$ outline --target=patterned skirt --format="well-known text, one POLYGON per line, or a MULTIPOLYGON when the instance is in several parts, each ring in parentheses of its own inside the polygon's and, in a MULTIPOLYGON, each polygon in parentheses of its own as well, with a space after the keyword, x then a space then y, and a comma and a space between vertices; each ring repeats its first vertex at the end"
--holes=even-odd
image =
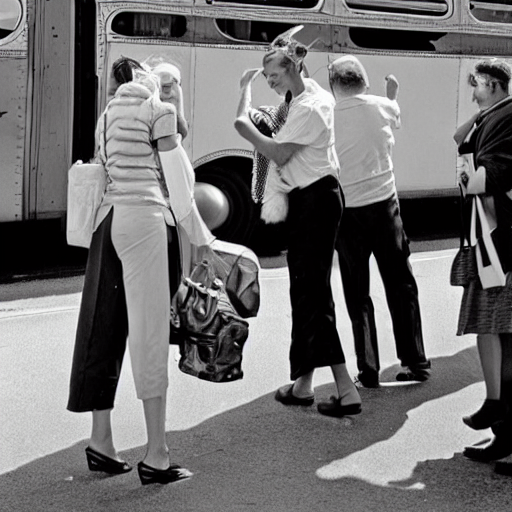
POLYGON ((505 286, 486 289, 482 289, 479 278, 474 280, 464 290, 459 316, 457 335, 470 334, 470 333, 485 334, 512 333, 512 272, 508 272, 505 286))

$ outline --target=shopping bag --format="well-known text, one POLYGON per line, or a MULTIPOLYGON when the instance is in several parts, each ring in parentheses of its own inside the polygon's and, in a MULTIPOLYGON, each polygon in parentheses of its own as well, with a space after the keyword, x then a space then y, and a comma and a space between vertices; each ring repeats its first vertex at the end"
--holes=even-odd
POLYGON ((495 235, 498 234, 496 220, 489 208, 485 209, 479 196, 477 194, 474 198, 471 221, 471 238, 472 244, 476 246, 476 258, 478 273, 483 289, 505 286, 506 281, 506 275, 495 246, 495 235))
POLYGON ((66 230, 67 242, 70 245, 88 248, 92 238, 97 212, 101 203, 105 191, 107 179, 107 174, 104 165, 100 163, 83 164, 81 161, 77 161, 68 171, 67 208, 66 230))

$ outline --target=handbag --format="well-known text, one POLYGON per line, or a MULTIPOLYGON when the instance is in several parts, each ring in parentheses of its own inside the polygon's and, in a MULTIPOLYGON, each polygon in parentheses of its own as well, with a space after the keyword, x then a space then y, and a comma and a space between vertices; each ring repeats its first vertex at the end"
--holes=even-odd
POLYGON ((237 314, 243 318, 256 317, 260 306, 260 296, 259 273, 260 267, 258 258, 252 250, 242 245, 216 239, 209 245, 197 248, 191 258, 196 262, 207 260, 216 276, 223 282, 227 295, 237 314))
POLYGON ((180 347, 179 369, 185 373, 212 382, 228 382, 243 379, 242 362, 242 350, 248 336, 248 322, 240 317, 229 300, 222 281, 217 277, 208 261, 203 261, 196 266, 190 276, 184 278, 172 301, 171 314, 171 343, 178 343, 180 347))
POLYGON ((469 286, 470 282, 474 280, 477 276, 477 266, 475 256, 475 248, 471 246, 467 237, 464 222, 464 195, 462 191, 462 187, 460 187, 460 211, 461 217, 460 240, 460 247, 452 263, 450 274, 450 284, 453 286, 469 286))
MULTIPOLYGON (((103 163, 91 163, 85 164, 79 160, 72 165, 68 172, 67 203, 66 228, 66 238, 69 245, 89 248, 91 241, 97 213, 104 195, 107 183, 107 171, 103 163)), ((103 152, 106 162, 106 129, 104 128, 103 152)), ((106 112, 105 111, 104 125, 106 128, 106 112)))
POLYGON ((478 274, 483 289, 498 287, 503 287, 506 283, 506 274, 495 245, 498 241, 500 233, 497 229, 495 217, 493 216, 490 208, 485 209, 479 196, 477 194, 474 199, 471 222, 471 243, 476 246, 476 259, 478 274))

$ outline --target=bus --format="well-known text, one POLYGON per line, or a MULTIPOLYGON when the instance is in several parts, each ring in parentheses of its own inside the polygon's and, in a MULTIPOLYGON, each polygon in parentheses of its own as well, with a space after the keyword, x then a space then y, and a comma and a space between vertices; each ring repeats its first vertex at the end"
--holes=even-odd
MULTIPOLYGON (((233 125, 238 99, 240 77, 245 69, 260 66, 264 50, 279 33, 299 23, 305 27, 295 36, 310 48, 306 61, 308 74, 328 89, 327 65, 341 54, 356 54, 369 72, 371 94, 384 94, 384 76, 392 72, 400 82, 399 101, 402 113, 402 129, 396 132, 394 159, 397 186, 400 198, 429 198, 455 195, 456 148, 452 136, 457 126, 475 112, 466 78, 475 61, 488 56, 512 59, 512 0, 68 0, 1 0, 0 13, 0 222, 65 218, 66 208, 67 171, 74 160, 88 161, 93 155, 95 122, 106 102, 107 75, 114 60, 123 55, 140 60, 163 59, 181 68, 186 114, 191 130, 183 143, 196 172, 196 197, 201 214, 217 237, 250 246, 255 226, 263 229, 250 192, 253 150, 235 131, 233 125)), ((280 101, 260 76, 253 87, 253 104, 276 104, 280 101)))

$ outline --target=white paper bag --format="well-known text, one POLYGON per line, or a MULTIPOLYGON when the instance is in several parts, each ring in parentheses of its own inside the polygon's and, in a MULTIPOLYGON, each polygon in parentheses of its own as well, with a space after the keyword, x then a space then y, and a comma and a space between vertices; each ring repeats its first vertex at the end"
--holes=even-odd
POLYGON ((471 221, 471 231, 470 236, 472 245, 476 246, 476 257, 478 273, 483 289, 495 287, 503 287, 506 283, 506 275, 503 271, 501 263, 492 238, 492 233, 496 226, 496 221, 488 209, 486 211, 479 196, 474 197, 471 221), (476 228, 477 218, 481 226, 481 238, 477 239, 476 228), (485 265, 482 255, 482 247, 487 252, 489 263, 485 265))
POLYGON ((66 227, 67 243, 70 245, 88 248, 90 245, 93 232, 96 215, 102 200, 106 186, 107 175, 103 164, 94 163, 90 164, 84 164, 79 160, 68 170, 68 187, 66 227))

